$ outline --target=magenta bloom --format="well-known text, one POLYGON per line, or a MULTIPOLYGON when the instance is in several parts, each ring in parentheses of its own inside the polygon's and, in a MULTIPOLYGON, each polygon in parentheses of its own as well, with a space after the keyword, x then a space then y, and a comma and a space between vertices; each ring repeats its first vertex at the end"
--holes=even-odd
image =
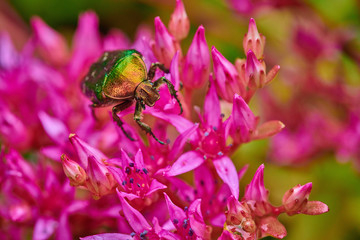
POLYGON ((285 227, 277 220, 278 214, 285 213, 291 216, 291 215, 300 214, 316 215, 324 213, 329 210, 326 204, 319 201, 308 201, 309 195, 312 187, 312 183, 305 184, 304 186, 299 185, 291 189, 284 194, 282 206, 276 207, 271 204, 268 199, 269 192, 264 186, 264 180, 263 175, 264 169, 264 165, 261 165, 256 172, 251 182, 246 188, 243 200, 239 202, 232 195, 228 200, 228 207, 226 224, 224 230, 233 234, 229 236, 228 232, 222 235, 222 239, 237 239, 236 236, 240 234, 246 239, 256 239, 268 236, 272 236, 276 238, 281 238, 285 237, 287 233, 285 227))
POLYGON ((171 221, 176 229, 176 234, 181 236, 185 239, 210 239, 211 228, 205 224, 201 211, 201 199, 195 200, 189 207, 185 207, 185 209, 182 209, 175 205, 165 193, 164 193, 169 212, 171 221))
POLYGON ((150 205, 152 201, 152 196, 155 191, 166 188, 166 186, 149 176, 149 172, 144 164, 143 155, 140 149, 135 156, 134 160, 133 162, 123 150, 121 159, 112 159, 107 162, 111 165, 109 169, 119 185, 119 187, 121 190, 121 195, 126 198, 130 200, 138 199, 142 201, 146 201, 146 205, 150 205))

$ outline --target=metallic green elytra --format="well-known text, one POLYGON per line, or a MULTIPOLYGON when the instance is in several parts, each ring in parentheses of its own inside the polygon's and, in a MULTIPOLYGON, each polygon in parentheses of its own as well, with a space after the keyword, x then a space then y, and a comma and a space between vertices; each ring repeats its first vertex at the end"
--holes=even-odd
POLYGON ((134 119, 142 129, 153 136, 159 143, 164 144, 164 142, 160 141, 152 132, 150 127, 141 121, 142 118, 141 113, 144 108, 145 110, 145 105, 152 107, 159 98, 158 88, 164 83, 166 83, 171 95, 176 99, 180 107, 182 113, 182 105, 177 97, 176 92, 172 83, 163 76, 152 83, 152 79, 155 75, 156 67, 167 73, 169 72, 161 63, 152 63, 148 73, 141 53, 133 49, 121 51, 107 51, 91 66, 88 73, 84 78, 82 82, 82 91, 92 102, 91 108, 103 107, 115 105, 112 109, 112 116, 114 120, 128 138, 134 140, 123 128, 123 123, 117 114, 121 111, 131 106, 135 100, 136 103, 134 119))

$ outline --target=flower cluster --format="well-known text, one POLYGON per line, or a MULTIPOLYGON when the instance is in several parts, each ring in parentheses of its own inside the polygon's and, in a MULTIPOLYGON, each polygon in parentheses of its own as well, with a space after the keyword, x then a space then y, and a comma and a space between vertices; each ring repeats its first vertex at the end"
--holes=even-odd
POLYGON ((130 43, 118 29, 103 37, 98 31, 98 19, 92 11, 81 14, 72 46, 68 46, 62 36, 36 16, 31 21, 33 35, 21 52, 16 51, 6 33, 0 34, 0 93, 3 97, 0 101, 0 137, 3 144, 0 154, 0 186, 2 195, 0 212, 1 224, 0 236, 10 235, 17 239, 32 235, 33 239, 71 239, 75 237, 87 239, 258 239, 269 235, 282 239, 286 234, 285 228, 276 218, 281 213, 294 214, 319 214, 329 211, 324 203, 308 200, 312 184, 299 185, 286 192, 281 207, 276 207, 270 204, 263 180, 263 165, 259 168, 240 201, 239 182, 247 170, 247 165, 238 171, 231 156, 242 144, 276 135, 284 128, 284 124, 276 120, 262 122, 252 111, 248 105, 255 92, 272 81, 280 68, 277 64, 267 74, 264 55, 265 37, 258 32, 254 19, 250 19, 249 28, 242 43, 247 59, 237 59, 233 65, 213 46, 210 52, 205 37, 205 27, 199 26, 186 53, 182 51, 181 42, 189 33, 190 24, 182 1, 178 0, 167 28, 158 16, 154 19, 155 31, 153 35, 146 29, 140 29, 134 43, 130 43), (90 100, 83 95, 79 86, 90 65, 98 59, 104 51, 134 49, 142 53, 148 70, 153 63, 159 62, 169 69, 169 74, 157 69, 154 79, 165 77, 174 85, 185 112, 179 116, 179 106, 166 87, 159 88, 160 98, 153 107, 144 109, 145 120, 150 123, 155 135, 167 143, 163 145, 137 128, 127 115, 134 112, 134 107, 130 107, 116 115, 124 121, 123 129, 136 141, 130 140, 113 120, 108 108, 89 109, 90 100), (207 91, 202 108, 194 105, 193 100, 198 90, 205 88, 207 91), (178 176, 189 172, 193 173, 194 184, 190 183, 188 177, 178 176), (232 113, 224 115, 222 103, 229 105, 232 113))

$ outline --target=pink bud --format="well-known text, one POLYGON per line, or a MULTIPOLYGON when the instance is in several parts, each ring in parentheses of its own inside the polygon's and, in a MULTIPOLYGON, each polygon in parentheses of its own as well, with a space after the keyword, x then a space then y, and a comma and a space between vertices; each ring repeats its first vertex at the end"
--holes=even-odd
POLYGON ((214 71, 215 79, 215 83, 217 90, 218 94, 225 100, 229 102, 232 102, 234 94, 236 93, 244 97, 245 91, 245 86, 244 79, 242 79, 233 64, 232 64, 213 46, 211 51, 212 55, 214 71))
POLYGON ((263 53, 265 45, 265 37, 261 34, 258 32, 255 21, 252 17, 249 22, 248 32, 244 37, 243 42, 243 46, 244 50, 246 53, 250 50, 252 50, 258 59, 263 58, 263 53))
POLYGON ((255 55, 250 49, 247 53, 247 55, 245 67, 245 80, 248 85, 250 89, 256 88, 260 88, 264 86, 266 79, 266 72, 265 65, 263 61, 259 61, 255 55))
POLYGON ((47 25, 41 18, 37 17, 33 17, 31 20, 31 25, 35 35, 35 38, 38 43, 40 47, 40 52, 42 56, 47 60, 56 65, 60 65, 66 62, 68 57, 68 50, 66 42, 62 35, 61 35, 47 25))
POLYGON ((205 30, 203 26, 200 26, 195 34, 194 38, 190 46, 187 54, 185 60, 184 68, 183 73, 184 71, 183 82, 184 86, 188 88, 200 88, 208 80, 209 76, 210 59, 210 55, 207 43, 205 37, 205 30))
POLYGON ((179 41, 185 38, 188 34, 190 27, 190 22, 188 18, 182 1, 181 0, 177 0, 176 3, 176 7, 170 18, 169 25, 169 30, 172 35, 179 41))
POLYGON ((162 22, 160 18, 161 17, 156 17, 154 23, 155 21, 155 40, 151 43, 151 47, 157 59, 162 63, 168 68, 169 68, 172 60, 177 50, 181 51, 180 45, 179 44, 175 39, 168 31, 165 26, 162 22))
POLYGON ((64 154, 61 157, 61 161, 65 175, 68 177, 72 186, 77 186, 82 185, 85 181, 87 177, 87 176, 84 169, 77 163, 74 161, 70 159, 64 154))
POLYGON ((225 212, 226 218, 226 224, 228 228, 228 229, 233 230, 232 232, 247 236, 256 234, 256 225, 254 219, 253 219, 251 210, 247 203, 244 201, 238 202, 240 201, 236 200, 234 196, 232 196, 228 198, 227 209, 229 209, 225 212))
POLYGON ((115 187, 116 187, 117 183, 112 174, 107 168, 107 166, 102 162, 98 160, 93 156, 90 156, 88 160, 88 166, 86 170, 87 176, 88 174, 88 179, 86 183, 86 188, 87 186, 88 190, 92 192, 94 199, 98 199, 102 196, 106 195, 112 192, 115 187))
POLYGON ((257 120, 255 116, 251 110, 242 97, 236 94, 234 96, 232 112, 230 118, 230 129, 231 129, 230 133, 236 143, 242 143, 250 141, 252 133, 256 129, 257 120))
POLYGON ((246 186, 244 198, 247 200, 254 200, 260 202, 268 202, 268 191, 264 186, 264 176, 263 178, 264 170, 264 164, 262 164, 257 170, 252 180, 249 185, 246 186))
POLYGON ((93 156, 100 161, 103 160, 107 159, 107 158, 102 152, 97 149, 92 147, 82 140, 75 134, 69 134, 69 139, 74 148, 77 153, 80 165, 82 167, 86 170, 88 163, 88 157, 93 156))
POLYGON ((293 215, 301 212, 302 209, 307 205, 309 196, 312 189, 312 184, 311 182, 301 186, 300 184, 287 191, 284 195, 282 201, 288 215, 293 215))

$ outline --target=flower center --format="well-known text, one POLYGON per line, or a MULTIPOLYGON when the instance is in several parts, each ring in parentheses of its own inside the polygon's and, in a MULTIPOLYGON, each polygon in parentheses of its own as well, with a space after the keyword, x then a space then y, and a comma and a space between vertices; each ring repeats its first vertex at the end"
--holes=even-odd
POLYGON ((199 147, 202 152, 205 156, 213 158, 217 158, 220 156, 224 155, 224 152, 226 149, 225 139, 224 139, 223 135, 218 129, 214 128, 210 128, 208 129, 204 129, 202 133, 200 145, 199 147))

